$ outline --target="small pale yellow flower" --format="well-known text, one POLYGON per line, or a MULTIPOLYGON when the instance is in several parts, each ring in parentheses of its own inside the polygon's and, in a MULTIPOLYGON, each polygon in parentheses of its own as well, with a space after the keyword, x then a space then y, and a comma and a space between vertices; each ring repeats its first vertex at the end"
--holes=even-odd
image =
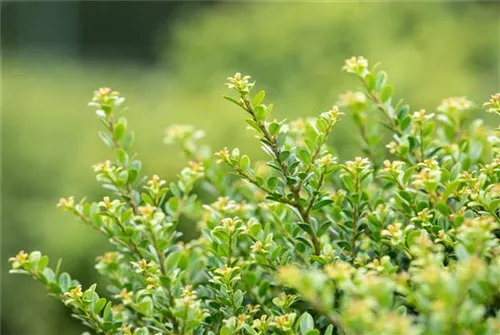
POLYGON ((238 317, 238 322, 240 325, 244 324, 249 317, 248 315, 244 314, 240 314, 238 317))
POLYGON ((443 112, 464 111, 469 109, 473 106, 472 102, 465 97, 466 96, 463 96, 459 97, 452 97, 444 99, 442 101, 440 105, 437 109, 438 111, 443 112))
POLYGON ((111 161, 107 160, 105 162, 96 164, 92 166, 94 172, 102 173, 106 173, 110 171, 112 166, 111 161))
POLYGON ((13 269, 17 269, 23 266, 23 265, 26 261, 27 260, 29 255, 22 250, 20 251, 19 251, 17 255, 14 257, 9 258, 9 262, 13 264, 11 265, 13 269))
POLYGON ((404 162, 396 160, 397 161, 392 161, 392 162, 388 160, 384 160, 383 164, 384 166, 383 172, 394 172, 399 173, 403 171, 404 163, 404 162))
POLYGON ((190 161, 188 163, 189 168, 193 170, 195 172, 204 172, 204 168, 202 164, 198 162, 190 161))
POLYGON ((123 324, 120 328, 121 334, 124 335, 132 335, 132 327, 129 325, 123 324))
POLYGON ((124 287, 116 297, 122 300, 125 305, 132 303, 132 299, 133 293, 128 291, 124 287))
POLYGON ((101 98, 110 95, 112 91, 111 88, 105 87, 103 88, 99 88, 98 90, 94 91, 94 96, 97 98, 101 98))
POLYGON ((65 292, 64 295, 65 296, 70 298, 77 299, 83 296, 82 287, 80 284, 73 289, 68 292, 65 292))
POLYGON ((113 204, 110 199, 109 197, 104 197, 103 200, 98 203, 99 206, 104 208, 108 209, 112 208, 113 204))
POLYGON ((231 231, 234 231, 236 226, 236 219, 230 218, 224 218, 221 220, 221 224, 227 229, 231 231))
POLYGON ((332 122, 332 121, 336 121, 336 120, 341 113, 338 106, 334 105, 330 110, 321 114, 321 117, 332 122))
POLYGON ((427 121, 433 118, 435 115, 434 113, 428 114, 427 115, 425 109, 421 109, 421 110, 414 112, 411 117, 412 117, 413 121, 420 123, 427 121))
POLYGON ((316 160, 315 163, 316 164, 321 167, 326 166, 332 165, 337 163, 337 158, 332 156, 331 154, 326 154, 326 155, 316 160))
POLYGON ((158 175, 153 175, 151 179, 147 183, 148 186, 154 189, 157 189, 166 184, 166 181, 161 179, 158 175))
POLYGON ((362 74, 363 71, 367 69, 368 65, 368 62, 365 58, 361 56, 356 57, 352 57, 345 60, 345 63, 342 69, 347 72, 352 73, 362 74))
POLYGON ((235 73, 233 77, 229 77, 227 78, 228 82, 226 85, 230 88, 235 88, 238 90, 243 90, 252 85, 252 84, 248 82, 251 77, 247 75, 242 76, 241 73, 237 72, 238 73, 235 73))
POLYGON ((339 103, 341 106, 350 107, 358 105, 363 105, 366 103, 367 99, 364 93, 362 92, 356 92, 348 91, 339 96, 340 101, 339 103))
POLYGON ((258 241, 254 243, 251 248, 255 253, 259 253, 265 251, 265 247, 263 243, 260 241, 258 241))
POLYGON ((391 141, 387 146, 386 144, 386 148, 388 148, 390 153, 392 154, 396 154, 398 152, 399 146, 395 141, 391 141))
POLYGON ((217 162, 225 161, 229 160, 230 154, 227 147, 224 148, 215 154, 216 156, 220 158, 221 159, 217 162))
POLYGON ((155 212, 156 208, 156 207, 150 205, 150 204, 146 204, 143 206, 139 206, 137 209, 140 214, 144 216, 149 216, 153 214, 155 212))
POLYGON ((105 252, 103 256, 99 256, 95 259, 98 261, 102 261, 104 263, 109 264, 113 262, 116 258, 118 255, 118 253, 116 252, 105 252))
POLYGON ((356 157, 354 161, 348 161, 346 162, 346 166, 351 170, 362 170, 367 168, 370 166, 370 162, 368 158, 356 157))
POLYGON ((74 208, 74 197, 71 196, 67 198, 61 198, 58 203, 57 206, 59 208, 66 209, 70 209, 74 208))

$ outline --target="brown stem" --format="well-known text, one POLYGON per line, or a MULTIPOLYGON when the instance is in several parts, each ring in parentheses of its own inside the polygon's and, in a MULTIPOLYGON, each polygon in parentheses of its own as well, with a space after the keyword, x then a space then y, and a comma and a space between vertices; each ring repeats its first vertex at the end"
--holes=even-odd
MULTIPOLYGON (((134 214, 138 214, 137 207, 133 198, 133 193, 131 185, 127 183, 124 190, 123 189, 124 196, 122 196, 123 199, 128 202, 131 207, 133 210, 134 214)), ((114 130, 115 124, 114 125, 114 120, 111 116, 108 120, 109 132, 110 132, 113 143, 117 149, 122 148, 120 143, 116 138, 114 134, 114 130)))
MULTIPOLYGON (((129 240, 129 243, 132 248, 141 258, 145 258, 141 251, 140 251, 135 243, 131 240, 129 240)), ((121 222, 120 222, 119 218, 114 215, 112 216, 115 222, 123 233, 125 233, 125 229, 121 222)))
POLYGON ((420 137, 420 151, 421 161, 423 162, 425 159, 424 140, 423 131, 423 124, 420 124, 420 129, 419 133, 420 137))
POLYGON ((306 209, 305 213, 307 216, 310 212, 315 202, 320 189, 323 183, 325 174, 324 175, 324 171, 322 171, 320 175, 320 180, 319 178, 317 189, 316 187, 315 193, 312 197, 306 209))
MULTIPOLYGON (((357 202, 354 206, 353 219, 353 228, 351 238, 351 251, 353 259, 355 258, 356 252, 355 247, 356 249, 356 237, 358 233, 359 215, 359 208, 357 202)), ((360 180, 359 175, 360 174, 356 173, 355 179, 356 185, 356 190, 358 197, 358 203, 360 200, 360 195, 359 197, 360 189, 360 180)))
POLYGON ((150 222, 147 226, 150 234, 152 244, 158 257, 158 260, 160 264, 160 268, 162 275, 166 275, 165 264, 164 266, 165 261, 165 257, 164 253, 159 250, 158 244, 156 240, 155 234, 152 228, 150 222))
MULTIPOLYGON (((92 222, 85 216, 79 212, 75 210, 72 212, 77 215, 83 222, 91 227, 98 232, 102 234, 108 238, 113 240, 114 241, 127 249, 136 253, 141 259, 144 258, 143 254, 137 248, 134 244, 130 245, 124 241, 121 240, 114 236, 111 236, 107 234, 96 226, 92 224, 92 222)), ((123 227, 120 228, 123 229, 123 227)))
POLYGON ((282 173, 285 178, 286 182, 290 189, 292 193, 294 200, 291 205, 299 211, 301 220, 306 223, 311 227, 311 233, 309 233, 311 239, 313 244, 314 250, 314 255, 319 255, 321 250, 319 241, 314 230, 311 220, 308 213, 306 213, 300 201, 300 190, 294 184, 289 181, 290 176, 285 162, 280 159, 279 154, 280 152, 275 138, 272 137, 265 126, 262 122, 257 120, 250 102, 247 98, 242 96, 245 105, 245 109, 252 117, 259 127, 265 139, 271 144, 271 148, 274 155, 276 161, 280 166, 282 173))
POLYGON ((377 109, 379 109, 386 118, 388 120, 389 124, 388 125, 391 130, 399 136, 402 136, 403 134, 400 129, 398 129, 397 125, 387 109, 386 109, 384 105, 380 99, 372 90, 367 87, 362 77, 359 77, 363 84, 365 88, 369 98, 374 102, 376 103, 377 109))
MULTIPOLYGON (((322 141, 315 149, 311 157, 311 162, 306 169, 305 174, 308 175, 313 165, 313 163, 316 159, 321 150, 322 146, 324 145, 326 141, 328 136, 333 128, 333 124, 329 124, 329 125, 326 131, 325 130, 325 135, 322 141)), ((301 189, 303 186, 303 182, 299 182, 297 189, 298 193, 300 193, 301 189)))

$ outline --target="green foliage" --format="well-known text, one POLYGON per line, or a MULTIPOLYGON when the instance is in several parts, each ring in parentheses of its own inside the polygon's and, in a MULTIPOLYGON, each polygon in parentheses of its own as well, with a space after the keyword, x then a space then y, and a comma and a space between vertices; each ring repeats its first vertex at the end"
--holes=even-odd
MULTIPOLYGON (((339 70, 331 64, 337 64, 350 55, 361 53, 372 59, 382 59, 400 95, 424 108, 434 106, 443 95, 468 94, 469 98, 480 99, 484 90, 498 83, 497 73, 499 53, 496 41, 499 3, 407 2, 297 2, 285 4, 278 2, 248 2, 219 5, 216 10, 186 11, 186 19, 173 25, 168 40, 171 44, 164 49, 166 67, 180 85, 203 95, 207 88, 216 87, 220 77, 238 70, 250 73, 264 85, 273 89, 270 93, 279 108, 275 113, 284 117, 293 113, 295 118, 325 108, 340 93, 353 85, 347 80, 339 80, 339 70)), ((201 105, 217 104, 216 95, 206 97, 201 105)))
MULTIPOLYGON (((165 124, 188 123, 207 132, 204 142, 217 149, 230 144, 237 147, 255 162, 263 158, 258 145, 240 126, 243 114, 234 111, 234 105, 220 98, 225 89, 220 83, 221 78, 238 70, 248 73, 259 79, 259 87, 269 92, 266 98, 275 103, 271 116, 280 119, 314 116, 337 100, 338 94, 356 87, 355 78, 342 76, 337 66, 347 56, 361 53, 372 59, 383 60, 398 98, 402 96, 411 104, 432 111, 443 96, 464 95, 475 101, 483 101, 485 92, 498 91, 499 56, 497 20, 499 2, 436 2, 431 4, 414 2, 331 2, 299 3, 259 2, 237 3, 225 2, 202 8, 191 6, 167 22, 166 37, 154 41, 167 58, 157 63, 139 64, 125 62, 120 52, 90 60, 86 53, 74 58, 39 51, 15 55, 4 46, 2 56, 2 222, 2 254, 9 255, 20 249, 41 250, 55 258, 64 257, 66 270, 86 285, 99 280, 99 274, 92 270, 94 257, 107 250, 106 239, 96 234, 87 233, 86 226, 69 223, 65 214, 53 210, 53 201, 62 194, 73 194, 78 199, 84 195, 91 199, 101 199, 105 192, 95 182, 89 163, 106 159, 107 151, 93 131, 94 121, 84 110, 88 92, 98 84, 119 87, 132 113, 127 113, 127 118, 136 135, 133 150, 140 153, 144 174, 159 173, 168 183, 174 180, 186 161, 175 146, 163 146, 161 139, 165 124)), ((2 334, 47 334, 78 333, 83 327, 65 315, 65 309, 52 299, 46 299, 37 283, 11 276, 3 276, 2 291, 17 293, 2 295, 2 334)), ((358 155, 369 156, 361 151, 357 133, 350 118, 345 118, 327 143, 335 147, 334 155, 342 162, 358 155)), ((195 222, 184 217, 178 228, 184 232, 183 241, 196 236, 195 222)), ((495 123, 495 115, 473 111, 468 116, 495 123)), ((7 273, 9 265, 5 261, 1 270, 7 273)), ((97 289, 104 291, 107 284, 100 284, 97 289)), ((374 114, 368 114, 374 124, 374 114)), ((112 39, 113 46, 120 41, 112 39)))
MULTIPOLYGON (((204 134, 187 125, 168 128, 166 142, 180 144, 191 163, 169 184, 156 175, 149 178, 141 173, 142 165, 130 151, 134 137, 121 113, 124 100, 117 92, 99 88, 90 104, 105 128, 100 137, 113 153, 114 158, 94 166, 98 181, 112 195, 97 202, 75 201, 73 197, 60 199, 59 206, 108 239, 113 249, 97 259, 96 270, 108 279, 109 298, 99 297, 95 284, 86 290, 57 264, 55 271, 48 267, 49 258, 36 251, 11 258, 12 272, 27 274, 44 284, 53 296, 63 301, 84 324, 101 334, 303 334, 498 334, 500 330, 500 241, 498 237, 500 218, 500 131, 470 118, 470 112, 478 107, 464 97, 447 98, 432 114, 422 110, 411 112, 409 106, 393 99, 393 89, 385 72, 376 70, 362 57, 351 57, 342 68, 357 77, 363 87, 314 119, 291 121, 271 119, 273 105, 264 102, 265 94, 261 91, 254 94, 252 78, 236 73, 226 84, 236 95, 226 98, 243 111, 248 125, 269 159, 256 162, 236 148, 213 153, 198 142, 204 134), (326 141, 344 114, 351 115, 360 132, 366 156, 339 163, 326 141), (201 236, 186 243, 180 242, 179 222, 184 215, 197 219, 201 236), (386 145, 373 118, 376 113, 393 139, 386 145)), ((488 112, 500 114, 499 93, 484 105, 488 112)))

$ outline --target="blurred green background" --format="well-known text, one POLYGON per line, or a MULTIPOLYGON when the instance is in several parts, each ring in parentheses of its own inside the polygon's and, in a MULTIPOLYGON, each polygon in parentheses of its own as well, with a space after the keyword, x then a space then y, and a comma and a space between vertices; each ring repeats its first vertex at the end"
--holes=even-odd
MULTIPOLYGON (((41 250, 51 256, 52 261, 63 258, 63 266, 86 286, 99 279, 93 267, 95 257, 107 250, 106 241, 81 225, 69 215, 56 210, 55 205, 60 196, 100 198, 104 194, 95 183, 91 165, 110 156, 97 137, 99 123, 86 105, 96 87, 109 86, 121 92, 128 100, 127 118, 138 136, 134 147, 143 161, 146 174, 156 173, 171 180, 186 162, 177 148, 163 145, 164 128, 171 123, 189 123, 207 131, 206 141, 214 148, 235 147, 260 157, 258 145, 245 129, 243 114, 220 97, 226 93, 225 78, 237 71, 250 74, 267 93, 268 98, 275 103, 274 113, 277 119, 314 115, 327 110, 343 92, 357 87, 357 81, 340 71, 344 59, 353 55, 363 55, 373 63, 380 61, 388 73, 397 97, 404 97, 414 109, 434 109, 445 96, 465 95, 479 104, 500 89, 500 4, 494 2, 384 3, 212 2, 5 2, 1 2, 2 94, 2 159, 1 334, 79 334, 84 330, 57 301, 47 298, 45 289, 27 277, 9 276, 7 258, 20 250, 41 250)), ((348 116, 331 138, 342 160, 360 153, 356 135, 348 116)))

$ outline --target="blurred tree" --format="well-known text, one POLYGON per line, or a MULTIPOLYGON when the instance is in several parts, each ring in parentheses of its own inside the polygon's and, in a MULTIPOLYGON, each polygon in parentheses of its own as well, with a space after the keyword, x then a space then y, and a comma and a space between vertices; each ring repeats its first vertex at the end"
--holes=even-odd
POLYGON ((117 57, 150 65, 154 63, 158 55, 156 35, 158 31, 167 31, 170 24, 175 20, 180 9, 187 8, 191 11, 195 11, 199 8, 212 6, 214 2, 150 1, 70 1, 20 2, 8 1, 2 4, 2 46, 10 51, 34 52, 44 48, 48 52, 77 56, 86 59, 107 59, 117 57))
MULTIPOLYGON (((351 83, 339 78, 340 66, 345 58, 354 55, 362 55, 374 61, 381 61, 391 75, 389 79, 397 88, 396 97, 406 96, 413 109, 434 109, 442 97, 468 94, 472 100, 483 101, 485 92, 493 92, 500 87, 500 57, 498 21, 500 10, 500 3, 434 3, 402 2, 387 3, 369 2, 261 3, 231 3, 189 14, 175 25, 169 33, 173 38, 164 53, 167 72, 176 80, 177 86, 191 94, 203 95, 203 99, 184 99, 191 109, 202 109, 204 105, 210 105, 214 121, 230 112, 216 94, 207 95, 207 90, 219 86, 220 78, 238 71, 250 74, 266 88, 275 104, 277 116, 290 118, 299 115, 316 114, 330 107, 351 83)), ((355 132, 345 132, 344 136, 333 136, 341 157, 352 156, 353 148, 344 145, 354 140, 355 132)), ((233 125, 228 123, 224 128, 228 133, 233 125)))

